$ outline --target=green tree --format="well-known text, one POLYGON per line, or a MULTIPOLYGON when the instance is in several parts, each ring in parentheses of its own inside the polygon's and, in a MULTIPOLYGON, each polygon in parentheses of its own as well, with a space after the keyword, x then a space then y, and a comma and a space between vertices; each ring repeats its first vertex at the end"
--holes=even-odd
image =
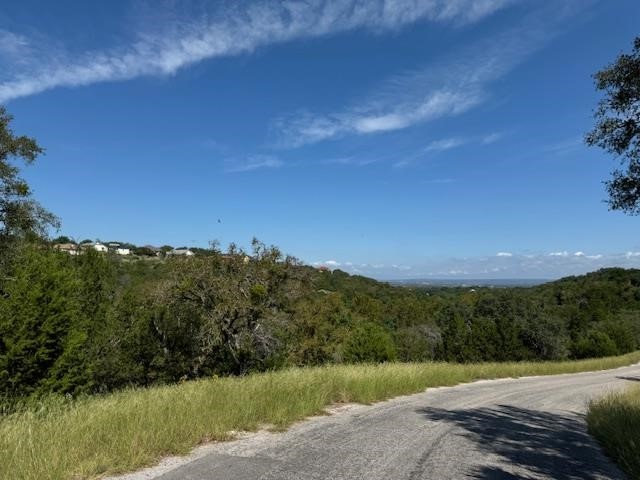
POLYGON ((616 344, 606 333, 596 330, 592 330, 585 336, 578 339, 572 347, 574 358, 592 358, 616 355, 618 351, 616 344))
POLYGON ((270 367, 282 345, 276 333, 289 322, 291 305, 304 293, 304 272, 296 267, 297 260, 283 257, 279 250, 254 240, 251 261, 246 260, 245 252, 232 245, 226 255, 214 254, 206 257, 176 258, 169 262, 170 271, 167 280, 161 283, 152 295, 154 307, 154 327, 163 342, 168 357, 175 354, 173 365, 178 358, 182 375, 197 376, 207 372, 241 374, 270 367))
POLYGON ((611 209, 634 215, 640 214, 640 37, 636 37, 631 54, 621 54, 614 63, 596 73, 594 77, 597 89, 604 92, 605 96, 599 103, 595 113, 596 125, 586 136, 585 141, 590 146, 598 146, 620 158, 622 168, 613 170, 611 180, 605 182, 609 196, 608 202, 611 209))
POLYGON ((27 238, 34 236, 38 237, 45 236, 49 226, 59 227, 58 219, 32 198, 30 188, 26 181, 19 176, 19 169, 15 161, 20 160, 26 165, 33 163, 38 155, 42 154, 43 150, 34 139, 26 136, 16 136, 10 127, 13 117, 7 113, 5 108, 0 105, 0 269, 4 260, 8 259, 8 250, 16 240, 27 238))
POLYGON ((342 344, 348 333, 352 318, 348 309, 344 304, 342 297, 339 293, 326 292, 317 294, 303 299, 296 304, 294 314, 288 325, 290 345, 289 359, 293 363, 299 365, 317 365, 325 363, 339 363, 343 361, 342 344))
POLYGON ((441 334, 438 328, 434 326, 425 324, 420 324, 407 327, 402 327, 396 330, 394 337, 396 346, 398 351, 398 360, 409 362, 416 361, 426 361, 435 359, 436 354, 441 347, 441 334))
POLYGON ((54 244, 61 244, 76 243, 70 237, 63 235, 55 238, 50 241, 54 244))
MULTIPOLYGON (((78 343, 79 332, 74 328, 82 319, 81 303, 77 293, 82 285, 74 270, 71 258, 66 254, 30 246, 20 247, 16 255, 13 281, 7 283, 4 297, 0 299, 0 393, 11 396, 26 395, 46 385, 45 390, 66 390, 57 382, 48 382, 52 369, 60 369, 60 362, 68 348, 78 343)), ((62 372, 58 378, 66 376, 62 372)))
POLYGON ((568 346, 570 339, 563 324, 562 320, 545 312, 540 312, 528 322, 527 326, 522 333, 524 343, 535 359, 542 360, 562 360, 567 358, 569 354, 568 346))
POLYGON ((454 304, 444 309, 440 314, 439 323, 442 329, 442 338, 441 351, 439 356, 446 361, 461 362, 467 362, 471 360, 472 355, 470 345, 471 336, 472 332, 471 327, 472 316, 467 307, 458 304, 454 304))
POLYGON ((156 256, 156 252, 152 249, 148 247, 137 247, 132 250, 135 255, 151 257, 156 256))
POLYGON ((375 323, 366 321, 355 325, 346 340, 344 351, 344 360, 349 363, 370 362, 376 362, 376 363, 395 360, 397 355, 396 348, 392 338, 388 331, 381 326, 375 323))

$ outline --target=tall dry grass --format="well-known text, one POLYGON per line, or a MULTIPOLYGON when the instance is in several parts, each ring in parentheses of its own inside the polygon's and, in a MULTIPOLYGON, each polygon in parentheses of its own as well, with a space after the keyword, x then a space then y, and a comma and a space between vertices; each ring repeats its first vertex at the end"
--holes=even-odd
POLYGON ((587 419, 590 433, 598 439, 609 456, 616 461, 621 468, 628 474, 630 479, 640 480, 640 386, 635 386, 623 392, 611 393, 591 403, 588 410, 587 419))
POLYGON ((313 368, 297 368, 236 378, 219 378, 193 381, 171 386, 127 390, 107 395, 67 401, 58 397, 49 397, 0 419, 0 479, 30 480, 94 478, 105 473, 118 473, 154 463, 165 455, 186 453, 196 445, 210 440, 229 440, 231 431, 253 431, 267 424, 279 430, 300 419, 322 412, 327 405, 338 402, 354 402, 369 403, 400 395, 419 392, 429 387, 448 386, 480 379, 556 374, 608 369, 640 362, 640 351, 625 356, 570 362, 455 364, 438 363, 328 366, 313 368))

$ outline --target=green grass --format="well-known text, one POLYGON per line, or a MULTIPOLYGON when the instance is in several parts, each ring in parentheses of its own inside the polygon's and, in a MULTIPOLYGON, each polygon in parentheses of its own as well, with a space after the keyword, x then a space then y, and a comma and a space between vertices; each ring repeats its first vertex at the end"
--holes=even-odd
POLYGON ((154 463, 165 455, 186 453, 196 445, 206 441, 231 439, 231 431, 252 431, 268 425, 276 429, 284 429, 293 422, 321 412, 328 405, 339 402, 371 403, 400 395, 419 392, 428 387, 453 385, 480 379, 556 374, 607 369, 640 362, 640 351, 625 356, 570 362, 455 364, 438 363, 328 366, 313 368, 297 368, 237 378, 219 378, 194 381, 172 386, 127 390, 103 396, 85 398, 70 402, 56 397, 51 397, 13 414, 0 418, 0 478, 42 480, 46 479, 95 478, 102 474, 123 472, 154 463))
POLYGON ((610 393, 602 398, 594 401, 590 404, 587 416, 587 420, 590 433, 598 439, 609 456, 614 459, 623 470, 628 474, 631 479, 640 480, 640 386, 635 386, 623 392, 610 393))

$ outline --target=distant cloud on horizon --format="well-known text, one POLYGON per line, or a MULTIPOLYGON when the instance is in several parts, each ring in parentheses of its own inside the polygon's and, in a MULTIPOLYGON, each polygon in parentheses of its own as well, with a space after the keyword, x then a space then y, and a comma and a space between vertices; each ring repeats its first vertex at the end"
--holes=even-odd
POLYGON ((358 274, 380 279, 457 278, 482 279, 510 278, 517 279, 554 279, 572 275, 578 275, 609 267, 640 268, 640 252, 632 252, 612 254, 590 254, 578 251, 572 254, 551 255, 543 253, 535 254, 519 254, 508 252, 498 252, 494 257, 484 256, 463 258, 452 258, 445 260, 432 260, 420 262, 414 265, 386 264, 359 264, 334 260, 311 263, 315 266, 323 265, 333 269, 337 268, 353 274, 358 274))

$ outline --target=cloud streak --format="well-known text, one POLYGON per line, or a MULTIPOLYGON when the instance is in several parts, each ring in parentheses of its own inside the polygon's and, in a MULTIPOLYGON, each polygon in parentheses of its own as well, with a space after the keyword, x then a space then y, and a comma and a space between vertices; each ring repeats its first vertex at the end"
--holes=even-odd
POLYGON ((468 140, 461 138, 448 138, 444 139, 431 142, 425 149, 424 152, 439 151, 444 151, 456 148, 461 146, 465 144, 468 140))
POLYGON ((483 145, 489 145, 494 143, 500 140, 505 135, 501 132, 494 132, 483 137, 481 141, 483 145))
POLYGON ((280 147, 295 148, 305 145, 352 134, 370 134, 404 129, 414 124, 442 117, 460 114, 481 103, 483 99, 483 93, 473 87, 464 92, 462 88, 443 86, 423 95, 416 94, 414 99, 407 99, 403 102, 394 101, 391 97, 384 101, 359 105, 345 112, 327 115, 314 115, 307 112, 300 112, 275 120, 274 127, 279 138, 277 142, 280 147))
POLYGON ((270 155, 252 155, 245 161, 241 163, 234 163, 234 165, 226 169, 226 171, 232 173, 237 173, 248 172, 260 169, 271 169, 283 167, 284 163, 279 159, 270 155))
MULTIPOLYGON (((59 87, 74 87, 109 81, 120 81, 148 75, 169 75, 203 60, 249 53, 257 48, 302 38, 319 37, 357 29, 366 29, 378 32, 398 30, 404 26, 421 21, 444 22, 458 25, 476 22, 503 8, 516 0, 371 0, 366 2, 354 0, 273 1, 257 0, 249 3, 229 3, 193 18, 177 18, 153 32, 139 32, 129 44, 103 50, 71 55, 68 51, 54 51, 45 44, 39 45, 40 49, 48 51, 44 62, 8 62, 4 67, 5 76, 0 77, 0 103, 59 87)), ((427 116, 433 111, 450 110, 452 101, 461 109, 468 100, 451 98, 452 92, 442 91, 425 100, 422 112, 414 111, 418 117, 427 116)), ((388 128, 408 121, 403 114, 397 118, 392 115, 386 118, 362 118, 359 128, 365 131, 388 128)), ((0 38, 7 40, 3 50, 26 47, 29 40, 15 33, 2 30, 0 38)), ((309 135, 313 136, 313 126, 308 126, 309 135)), ((327 128, 319 125, 318 130, 327 128)))
MULTIPOLYGON (((542 47, 553 37, 566 17, 573 14, 572 8, 554 10, 553 15, 546 10, 535 12, 525 19, 521 25, 460 52, 453 52, 446 61, 389 78, 374 94, 340 111, 323 114, 317 114, 301 111, 274 120, 278 146, 296 148, 304 145, 351 135, 361 135, 400 130, 416 124, 461 114, 481 105, 490 97, 489 85, 507 74, 528 56, 542 47)), ((501 134, 495 133, 482 138, 482 143, 489 144, 499 140, 501 134)))
POLYGON ((5 56, 13 59, 20 55, 26 54, 30 51, 29 42, 26 37, 14 33, 6 30, 0 29, 0 56, 5 56))
POLYGON ((502 138, 502 134, 494 133, 479 137, 471 137, 473 136, 463 137, 457 136, 431 141, 427 146, 409 154, 402 155, 400 159, 394 161, 393 166, 396 168, 406 167, 429 154, 435 154, 474 144, 482 146, 486 146, 497 141, 502 138), (486 142, 485 139, 492 136, 491 142, 486 142))

